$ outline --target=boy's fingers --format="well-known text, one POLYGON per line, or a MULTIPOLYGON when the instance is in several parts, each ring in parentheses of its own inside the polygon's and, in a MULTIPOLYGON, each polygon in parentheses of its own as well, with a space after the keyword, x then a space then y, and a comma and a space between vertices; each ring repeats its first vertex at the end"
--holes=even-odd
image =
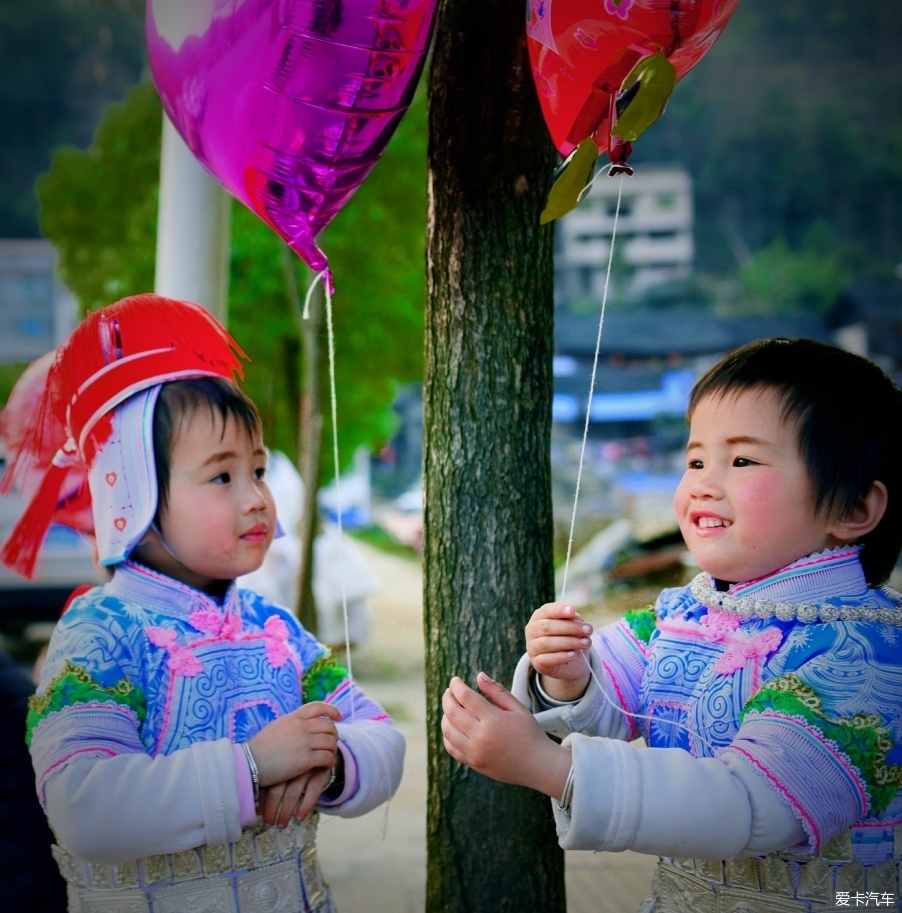
POLYGON ((495 705, 501 709, 510 711, 521 709, 523 706, 504 686, 490 677, 484 672, 480 671, 477 675, 477 683, 480 689, 495 705))

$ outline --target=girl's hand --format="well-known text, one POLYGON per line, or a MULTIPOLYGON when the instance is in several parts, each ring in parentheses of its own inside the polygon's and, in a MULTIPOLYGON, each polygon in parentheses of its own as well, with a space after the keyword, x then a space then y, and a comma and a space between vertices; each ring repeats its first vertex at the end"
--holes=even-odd
POLYGON ((477 676, 477 682, 485 697, 470 688, 459 677, 454 677, 442 698, 443 718, 441 724, 444 746, 452 757, 475 770, 501 782, 528 787, 560 799, 570 766, 570 751, 551 740, 526 708, 501 685, 481 671, 477 676))
POLYGON ((591 646, 592 626, 585 622, 572 606, 561 603, 548 603, 536 610, 525 628, 527 651, 534 669, 543 676, 542 685, 548 695, 559 700, 570 700, 580 697, 585 691, 590 678, 587 652, 591 646))
POLYGON ((274 784, 290 781, 315 769, 324 769, 328 773, 336 761, 338 738, 335 722, 341 718, 341 712, 333 705, 320 701, 315 701, 303 705, 299 708, 269 723, 250 740, 249 745, 257 764, 261 787, 268 787, 274 784))

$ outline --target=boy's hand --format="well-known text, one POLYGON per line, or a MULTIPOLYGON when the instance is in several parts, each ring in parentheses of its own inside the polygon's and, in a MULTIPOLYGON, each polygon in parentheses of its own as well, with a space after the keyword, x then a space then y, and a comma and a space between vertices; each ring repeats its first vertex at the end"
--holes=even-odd
POLYGON ((458 677, 453 677, 442 699, 443 717, 441 724, 444 746, 452 757, 483 774, 502 782, 530 787, 555 798, 560 798, 570 766, 570 751, 551 740, 526 708, 501 685, 481 671, 476 678, 484 697, 470 688, 458 677))
POLYGON ((548 603, 536 610, 525 628, 527 651, 534 669, 543 677, 542 686, 549 696, 559 700, 571 700, 579 697, 584 693, 590 678, 587 652, 591 646, 592 626, 585 622, 572 606, 561 603, 548 603))
POLYGON ((269 723, 250 740, 249 744, 257 764, 261 788, 292 780, 316 769, 326 770, 326 777, 336 761, 338 738, 335 722, 341 718, 341 712, 333 705, 320 701, 315 701, 303 705, 297 709, 269 723))

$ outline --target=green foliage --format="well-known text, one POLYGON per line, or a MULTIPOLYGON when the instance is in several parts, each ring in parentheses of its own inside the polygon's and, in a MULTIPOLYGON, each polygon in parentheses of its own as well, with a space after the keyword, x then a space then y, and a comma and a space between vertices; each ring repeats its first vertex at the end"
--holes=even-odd
POLYGON ((28 362, 15 362, 17 363, 4 364, 0 365, 0 408, 5 405, 15 384, 28 365, 28 362))
POLYGON ((698 270, 713 276, 730 277, 752 256, 761 266, 777 261, 782 274, 773 292, 760 286, 763 279, 742 278, 762 294, 776 293, 783 302, 819 301, 838 271, 831 267, 820 287, 812 280, 818 257, 827 265, 832 257, 854 270, 856 280, 891 274, 902 249, 902 108, 902 69, 897 64, 902 8, 894 4, 862 4, 800 0, 793 4, 741 3, 721 37, 694 69, 677 84, 665 115, 636 143, 631 161, 639 169, 643 161, 684 162, 693 176, 696 203, 695 228, 698 270), (828 221, 835 246, 830 252, 809 246, 813 227, 821 220, 828 221))
POLYGON ((790 314, 805 311, 812 313, 826 313, 835 303, 843 288, 853 277, 852 271, 841 263, 834 254, 811 249, 791 250, 784 238, 778 238, 753 256, 740 270, 739 277, 743 310, 749 312, 790 314))
MULTIPOLYGON (((399 384, 419 379, 422 374, 423 303, 425 291, 425 229, 426 207, 425 104, 422 90, 375 170, 332 225, 322 243, 329 254, 337 288, 333 303, 340 459, 346 464, 360 445, 379 447, 390 437, 395 425, 390 407, 399 384)), ((89 149, 61 148, 54 153, 51 170, 38 181, 42 231, 58 250, 61 279, 89 310, 153 286, 162 112, 158 95, 151 84, 135 86, 124 103, 108 107, 89 149)), ((247 368, 246 390, 262 410, 269 444, 297 457, 298 398, 302 380, 300 329, 286 282, 284 244, 261 220, 243 206, 233 205, 228 326, 254 361, 247 368)), ((289 259, 302 297, 313 277, 293 254, 289 259)), ((332 447, 322 447, 323 478, 328 481, 333 471, 332 447)), ((321 389, 328 393, 324 336, 321 389)), ((325 434, 331 435, 327 398, 325 434)))
POLYGON ((140 84, 129 92, 125 102, 107 107, 91 145, 85 151, 63 146, 54 152, 50 171, 38 178, 37 187, 42 231, 58 250, 60 278, 88 311, 136 292, 153 288, 158 179, 159 175, 162 113, 157 93, 151 84, 140 84))

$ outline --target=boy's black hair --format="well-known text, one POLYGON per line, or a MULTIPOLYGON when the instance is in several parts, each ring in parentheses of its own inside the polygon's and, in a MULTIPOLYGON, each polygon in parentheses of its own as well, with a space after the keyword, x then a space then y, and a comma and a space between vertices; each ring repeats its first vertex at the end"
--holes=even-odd
POLYGON ((233 382, 219 376, 211 376, 168 382, 163 384, 155 406, 153 420, 153 436, 154 458, 158 489, 157 519, 160 511, 168 502, 170 471, 171 443, 181 421, 206 405, 213 419, 220 418, 224 427, 229 418, 235 420, 249 436, 262 432, 262 422, 258 411, 252 400, 233 382))
POLYGON ((887 508, 878 526, 862 538, 861 562, 869 585, 878 587, 888 579, 902 549, 902 392, 879 366, 861 356, 809 339, 770 338, 753 342, 731 353, 698 379, 690 396, 687 414, 690 418, 697 404, 708 395, 720 396, 752 389, 774 389, 783 400, 783 419, 796 427, 799 451, 814 489, 816 509, 846 517, 879 479, 888 489, 887 508))

